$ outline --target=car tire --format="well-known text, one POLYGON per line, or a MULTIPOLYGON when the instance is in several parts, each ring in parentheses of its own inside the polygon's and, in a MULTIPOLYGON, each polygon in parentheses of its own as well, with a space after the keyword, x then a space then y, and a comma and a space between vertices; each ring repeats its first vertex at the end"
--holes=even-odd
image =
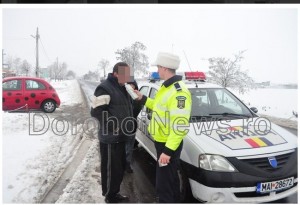
POLYGON ((41 108, 45 113, 50 113, 54 112, 56 108, 56 104, 55 101, 51 100, 47 100, 43 102, 41 108))
POLYGON ((181 167, 180 167, 178 171, 178 173, 180 184, 180 203, 187 203, 193 201, 193 198, 190 185, 188 178, 181 167))

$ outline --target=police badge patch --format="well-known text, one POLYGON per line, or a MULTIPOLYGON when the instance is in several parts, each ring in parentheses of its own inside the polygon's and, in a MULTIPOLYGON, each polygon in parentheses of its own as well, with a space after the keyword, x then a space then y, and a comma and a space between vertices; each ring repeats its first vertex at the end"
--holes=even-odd
POLYGON ((180 110, 181 109, 185 108, 185 103, 186 97, 182 96, 178 96, 177 98, 176 96, 177 102, 178 100, 177 106, 180 110))

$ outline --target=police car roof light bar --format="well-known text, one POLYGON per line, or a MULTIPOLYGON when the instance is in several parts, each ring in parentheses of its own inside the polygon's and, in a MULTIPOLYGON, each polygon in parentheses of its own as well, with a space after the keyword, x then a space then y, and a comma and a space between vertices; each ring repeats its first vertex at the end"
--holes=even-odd
POLYGON ((183 73, 185 74, 185 79, 188 80, 200 81, 204 81, 206 80, 206 76, 204 72, 194 71, 196 72, 187 72, 183 73))

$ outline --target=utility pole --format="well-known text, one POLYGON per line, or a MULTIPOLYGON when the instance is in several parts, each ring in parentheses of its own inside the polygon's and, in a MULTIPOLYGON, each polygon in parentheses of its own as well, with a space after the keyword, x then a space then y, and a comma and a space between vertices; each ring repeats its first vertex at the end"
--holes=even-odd
POLYGON ((38 32, 38 26, 37 28, 36 34, 35 36, 31 35, 32 37, 36 39, 36 72, 35 70, 36 77, 39 77, 39 56, 38 47, 38 43, 40 36, 38 32))

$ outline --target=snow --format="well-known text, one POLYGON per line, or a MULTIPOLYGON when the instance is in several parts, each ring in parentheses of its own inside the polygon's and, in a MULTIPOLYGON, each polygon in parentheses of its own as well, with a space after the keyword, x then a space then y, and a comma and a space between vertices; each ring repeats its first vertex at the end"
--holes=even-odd
MULTIPOLYGON (((297 105, 297 101, 298 89, 287 89, 265 88, 260 88, 258 89, 253 89, 243 94, 239 94, 236 90, 228 89, 233 93, 240 99, 249 107, 256 107, 259 115, 266 116, 275 117, 284 121, 290 120, 291 121, 295 121, 297 125, 298 119, 293 115, 293 111, 298 112, 297 105)), ((297 129, 297 127, 294 128, 297 129)))
MULTIPOLYGON (((40 201, 44 195, 55 182, 71 160, 78 146, 81 139, 79 132, 74 134, 70 129, 62 136, 54 134, 53 130, 49 129, 42 135, 31 135, 29 132, 33 126, 33 121, 30 120, 30 113, 16 113, 2 112, 2 143, 3 155, 2 159, 3 167, 3 181, 2 186, 4 203, 35 203, 40 201)), ((61 107, 53 113, 47 115, 51 124, 56 118, 58 113, 62 111, 65 107, 75 104, 82 103, 81 91, 77 81, 69 81, 51 82, 52 86, 56 89, 61 100, 61 107)), ((42 120, 35 120, 35 127, 39 130, 44 125, 42 120)), ((57 130, 60 131, 64 128, 62 123, 57 123, 57 130)), ((43 113, 36 112, 31 115, 43 113)))
POLYGON ((80 89, 80 87, 77 81, 78 80, 70 80, 68 81, 52 81, 50 82, 51 84, 56 90, 59 95, 61 101, 61 105, 72 105, 83 102, 82 95, 80 89))
POLYGON ((82 163, 78 168, 71 181, 64 190, 64 192, 57 201, 56 203, 105 203, 104 198, 101 194, 102 192, 100 184, 100 168, 99 151, 98 153, 99 148, 99 144, 97 140, 93 140, 92 145, 88 151, 82 163))

